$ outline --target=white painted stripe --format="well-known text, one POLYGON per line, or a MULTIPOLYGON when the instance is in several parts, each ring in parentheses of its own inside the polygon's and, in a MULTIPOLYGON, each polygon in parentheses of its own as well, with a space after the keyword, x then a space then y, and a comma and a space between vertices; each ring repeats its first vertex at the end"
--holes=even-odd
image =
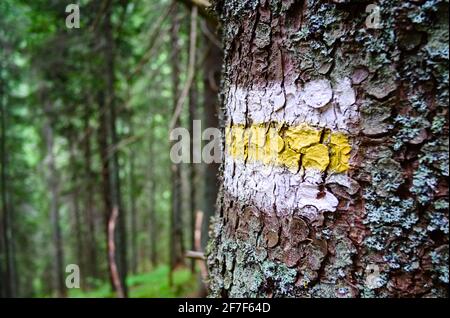
POLYGON ((266 87, 247 90, 237 86, 232 86, 226 98, 226 104, 229 123, 246 124, 246 112, 253 123, 284 122, 289 125, 298 125, 304 123, 314 126, 328 128, 334 131, 351 132, 358 121, 358 111, 356 102, 355 92, 351 85, 351 79, 344 78, 334 84, 324 79, 311 81, 299 88, 294 84, 285 85, 283 90, 281 83, 272 82, 266 87))
MULTIPOLYGON (((227 192, 238 199, 243 203, 251 204, 270 214, 275 206, 278 216, 284 216, 293 214, 294 210, 300 215, 313 220, 317 217, 318 213, 326 211, 332 212, 336 210, 338 199, 331 193, 325 189, 320 192, 320 185, 324 183, 320 172, 314 169, 301 170, 299 173, 294 173, 285 168, 277 166, 269 166, 259 162, 255 162, 244 164, 243 160, 234 160, 228 156, 225 161, 224 185, 227 192)), ((340 182, 345 183, 346 176, 340 182)))

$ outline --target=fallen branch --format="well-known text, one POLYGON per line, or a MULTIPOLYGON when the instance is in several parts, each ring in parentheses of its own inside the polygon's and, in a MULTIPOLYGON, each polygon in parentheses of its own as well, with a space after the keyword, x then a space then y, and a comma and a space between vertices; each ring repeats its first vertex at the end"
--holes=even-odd
POLYGON ((119 213, 118 208, 119 207, 115 206, 112 211, 110 218, 108 222, 108 249, 109 267, 112 280, 118 296, 118 298, 125 298, 124 290, 121 281, 116 262, 115 255, 115 245, 114 238, 115 228, 117 220, 119 213))
POLYGON ((194 238, 194 242, 195 248, 196 250, 194 255, 197 257, 199 266, 200 267, 201 275, 203 281, 206 285, 207 276, 208 278, 208 273, 207 268, 205 262, 206 259, 203 252, 200 250, 202 250, 201 241, 202 227, 203 219, 203 212, 199 210, 196 213, 195 225, 194 238))
POLYGON ((204 260, 206 259, 203 252, 195 251, 187 251, 185 257, 197 260, 204 260))

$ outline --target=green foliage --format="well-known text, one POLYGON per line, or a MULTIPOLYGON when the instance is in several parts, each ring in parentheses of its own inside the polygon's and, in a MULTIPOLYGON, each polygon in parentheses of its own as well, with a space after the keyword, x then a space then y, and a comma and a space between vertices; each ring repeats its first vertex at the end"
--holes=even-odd
MULTIPOLYGON (((129 287, 130 297, 137 298, 163 298, 186 297, 194 295, 198 289, 198 279, 196 274, 192 274, 189 269, 183 268, 176 270, 173 277, 173 286, 170 288, 168 279, 169 271, 168 266, 164 265, 156 268, 151 272, 128 276, 127 283, 129 287)), ((107 298, 114 297, 109 284, 103 284, 96 289, 88 292, 84 292, 79 289, 72 289, 69 294, 69 297, 78 298, 107 298)))

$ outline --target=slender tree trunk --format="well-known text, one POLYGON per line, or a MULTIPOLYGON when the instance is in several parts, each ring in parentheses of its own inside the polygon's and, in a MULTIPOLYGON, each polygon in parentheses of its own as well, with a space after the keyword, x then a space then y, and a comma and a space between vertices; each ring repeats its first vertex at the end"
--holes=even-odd
MULTIPOLYGON (((72 172, 72 176, 71 181, 73 187, 71 195, 72 205, 73 218, 75 222, 74 231, 76 251, 76 262, 80 267, 80 272, 85 272, 84 249, 84 239, 83 241, 84 234, 80 210, 80 194, 78 180, 78 168, 76 160, 76 139, 73 131, 71 131, 68 138, 70 150, 70 157, 69 159, 72 172)), ((85 287, 85 280, 82 280, 81 283, 83 290, 85 287)))
MULTIPOLYGON (((135 191, 136 191, 135 178, 135 153, 131 145, 129 155, 129 171, 128 176, 129 180, 129 195, 130 207, 129 205, 130 213, 130 225, 131 247, 130 264, 131 272, 135 274, 137 273, 138 257, 138 249, 137 234, 138 236, 137 227, 137 219, 135 191)), ((130 124, 130 135, 133 135, 133 129, 131 121, 130 124)))
POLYGON ((92 169, 91 138, 93 128, 90 126, 89 119, 91 115, 91 110, 88 102, 85 106, 84 115, 84 126, 85 138, 83 143, 84 161, 84 184, 86 185, 84 195, 84 217, 87 224, 86 233, 87 233, 86 237, 89 244, 87 244, 87 269, 90 277, 94 278, 98 278, 97 247, 95 214, 94 213, 94 191, 93 187, 94 177, 92 169))
MULTIPOLYGON (((1 231, 0 240, 0 277, 2 281, 2 282, 6 282, 7 280, 7 276, 6 271, 4 268, 5 258, 4 254, 5 254, 4 240, 4 236, 3 217, 1 217, 0 220, 0 227, 1 231)), ((9 297, 7 289, 7 283, 6 285, 5 283, 0 286, 0 297, 3 298, 9 297)))
MULTIPOLYGON (((181 168, 179 164, 172 163, 171 168, 172 200, 172 205, 170 225, 170 284, 172 284, 172 272, 177 265, 184 263, 184 250, 181 211, 182 211, 181 200, 181 168)), ((175 4, 174 10, 171 12, 172 18, 172 25, 170 31, 170 36, 172 48, 172 75, 173 95, 174 111, 175 111, 179 94, 180 78, 180 56, 181 58, 179 41, 180 15, 178 8, 178 4, 175 4)), ((175 127, 180 127, 180 121, 178 117, 175 127)))
MULTIPOLYGON (((1 136, 0 143, 0 176, 1 206, 0 221, 1 239, 0 250, 0 269, 5 268, 2 271, 0 270, 0 277, 4 283, 0 291, 2 290, 5 297, 16 297, 15 263, 14 244, 12 217, 12 211, 10 201, 10 195, 8 189, 8 159, 6 147, 7 117, 6 101, 3 80, 0 76, 0 132, 1 136)), ((0 63, 0 71, 3 66, 0 63)))
MULTIPOLYGON (((9 262, 8 237, 8 211, 6 181, 7 166, 6 149, 6 112, 4 92, 4 84, 1 71, 0 72, 0 129, 1 136, 0 143, 0 158, 1 162, 0 167, 1 171, 0 175, 1 187, 1 202, 0 227, 1 231, 0 242, 0 272, 2 283, 0 287, 1 297, 11 297, 10 275, 9 262)), ((2 63, 0 65, 3 69, 2 63)))
POLYGON ((220 201, 208 257, 211 296, 220 297, 448 297, 448 1, 379 1, 377 9, 366 10, 367 2, 351 1, 225 1, 217 8, 223 24, 225 63, 222 93, 222 107, 226 110, 224 163, 222 167, 220 201))
MULTIPOLYGON (((194 127, 193 122, 197 119, 196 110, 198 106, 198 94, 197 79, 195 75, 190 89, 189 96, 189 130, 191 138, 190 140, 191 158, 191 163, 188 167, 189 177, 188 175, 189 182, 190 200, 189 198, 190 208, 189 206, 190 214, 190 227, 191 250, 195 250, 195 238, 194 234, 195 230, 195 215, 197 207, 196 204, 196 190, 197 186, 196 169, 197 165, 193 164, 194 150, 194 141, 192 137, 194 134, 194 127)), ((195 261, 193 258, 191 261, 191 271, 195 273, 195 261)))
POLYGON ((155 170, 155 162, 154 158, 155 154, 154 147, 154 121, 152 120, 150 125, 149 144, 149 179, 150 183, 149 194, 149 229, 150 251, 150 260, 153 268, 157 266, 158 260, 157 246, 158 234, 158 228, 156 215, 155 204, 155 200, 156 186, 154 168, 155 170))
POLYGON ((108 3, 105 13, 103 28, 103 32, 105 41, 104 49, 105 67, 105 98, 107 109, 107 124, 108 134, 110 138, 110 146, 108 154, 109 166, 110 170, 109 179, 111 206, 110 217, 112 217, 112 211, 117 210, 117 232, 114 236, 115 240, 116 261, 124 295, 127 297, 128 293, 126 282, 127 267, 126 244, 126 234, 125 215, 122 202, 120 183, 118 151, 116 148, 118 143, 116 124, 116 115, 115 90, 114 86, 115 80, 115 68, 114 64, 115 54, 115 47, 111 22, 112 8, 111 3, 108 3))
POLYGON ((44 123, 44 135, 47 151, 46 159, 48 184, 50 195, 50 213, 52 228, 52 232, 54 248, 54 261, 53 268, 55 288, 58 297, 66 297, 66 290, 64 282, 64 258, 62 242, 62 237, 60 223, 58 174, 56 167, 54 149, 54 136, 52 104, 48 101, 44 101, 44 109, 46 117, 44 123))
MULTIPOLYGON (((210 37, 214 37, 216 33, 215 26, 209 22, 205 22, 204 27, 205 50, 207 53, 206 58, 203 64, 204 100, 204 117, 203 127, 208 128, 212 127, 219 128, 219 115, 218 94, 220 83, 220 76, 223 54, 221 48, 214 42, 215 38, 210 38, 205 35, 206 31, 210 37)), ((208 235, 210 219, 214 214, 216 207, 216 202, 218 191, 218 173, 219 163, 211 163, 206 165, 204 172, 205 189, 203 199, 203 210, 204 214, 202 230, 202 246, 205 250, 209 237, 208 235)))
MULTIPOLYGON (((108 155, 108 142, 107 117, 106 115, 107 111, 103 92, 99 91, 97 96, 97 100, 99 116, 98 141, 98 148, 100 153, 101 171, 101 177, 102 183, 101 187, 102 191, 103 206, 104 210, 103 215, 103 222, 104 228, 105 238, 107 238, 108 228, 108 222, 111 214, 112 208, 111 200, 110 195, 110 163, 108 155)), ((112 278, 111 272, 109 269, 109 278, 111 285, 111 287, 114 291, 114 284, 112 278)), ((109 251, 106 251, 106 259, 109 259, 109 251)))
MULTIPOLYGON (((4 206, 5 196, 3 193, 4 191, 5 176, 5 172, 2 171, 5 169, 5 165, 3 161, 5 161, 6 137, 5 135, 6 131, 6 122, 4 110, 4 93, 3 80, 0 72, 0 119, 1 127, 0 134, 1 132, 0 147, 0 159, 2 162, 0 167, 2 170, 0 175, 1 187, 2 207, 0 211, 0 273, 0 277, 1 281, 6 282, 7 280, 7 275, 5 267, 6 262, 5 261, 6 257, 5 256, 5 233, 4 218, 5 210, 4 206)), ((8 297, 7 283, 6 285, 5 283, 0 285, 0 297, 3 298, 8 297)), ((3 64, 0 64, 0 67, 3 68, 3 64)))

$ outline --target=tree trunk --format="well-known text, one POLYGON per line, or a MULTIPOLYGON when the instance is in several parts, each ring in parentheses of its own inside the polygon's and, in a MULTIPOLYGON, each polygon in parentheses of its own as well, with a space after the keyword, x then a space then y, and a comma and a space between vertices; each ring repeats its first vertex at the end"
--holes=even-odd
MULTIPOLYGON (((198 92, 197 79, 195 75, 194 76, 191 87, 189 93, 189 108, 188 112, 189 128, 190 135, 191 163, 188 167, 189 191, 189 203, 190 217, 189 215, 190 223, 190 246, 191 250, 195 250, 195 238, 194 234, 195 230, 195 215, 197 207, 196 197, 197 195, 196 191, 197 185, 196 170, 197 166, 195 165, 193 160, 194 154, 193 155, 195 143, 192 137, 194 134, 194 120, 197 120, 196 110, 198 106, 198 92)), ((195 272, 195 259, 192 259, 190 264, 191 268, 191 272, 195 272)))
POLYGON ((126 298, 128 293, 126 282, 127 269, 126 236, 125 215, 122 202, 120 182, 118 151, 117 149, 118 141, 116 125, 116 106, 115 89, 114 85, 115 81, 115 40, 113 37, 113 27, 111 22, 112 10, 112 4, 108 3, 105 13, 103 28, 103 33, 105 41, 104 47, 105 69, 105 92, 106 112, 108 135, 110 139, 110 147, 107 155, 108 157, 110 173, 109 174, 109 185, 111 205, 111 210, 108 212, 111 219, 113 211, 117 211, 117 223, 116 232, 114 236, 115 240, 116 261, 124 295, 126 298))
POLYGON ((84 216, 87 223, 86 233, 87 233, 86 237, 89 244, 87 244, 87 265, 88 275, 93 278, 98 278, 97 247, 96 230, 94 208, 94 188, 93 190, 94 175, 92 169, 91 138, 92 130, 93 128, 90 126, 89 119, 91 115, 91 110, 89 104, 86 102, 84 113, 84 131, 85 133, 83 146, 84 158, 84 183, 86 186, 84 196, 84 216))
MULTIPOLYGON (((135 194, 136 189, 135 180, 135 152, 131 144, 129 151, 129 170, 128 175, 129 181, 129 195, 130 207, 129 205, 130 213, 130 234, 131 239, 130 241, 131 245, 130 252, 131 250, 130 261, 130 267, 133 274, 137 273, 138 258, 137 225, 136 197, 135 194)), ((133 136, 133 125, 130 118, 129 128, 130 126, 130 135, 133 136)))
POLYGON ((154 137, 155 131, 154 126, 154 122, 153 117, 149 129, 150 129, 149 138, 149 178, 150 182, 149 197, 149 224, 149 228, 150 236, 149 234, 150 246, 150 259, 152 267, 156 267, 158 260, 157 246, 158 232, 157 217, 156 219, 155 200, 156 186, 154 168, 155 170, 155 162, 154 158, 155 154, 154 147, 154 137))
POLYGON ((448 1, 379 1, 379 22, 373 7, 366 12, 366 3, 362 1, 264 1, 248 0, 239 2, 228 0, 219 2, 218 12, 223 24, 225 63, 222 91, 222 106, 225 110, 224 164, 222 168, 220 201, 209 247, 208 259, 211 297, 433 297, 448 296, 448 89, 448 1))
MULTIPOLYGON (((1 187, 1 203, 0 226, 1 233, 0 238, 0 272, 2 283, 0 287, 0 295, 3 297, 11 297, 10 270, 8 239, 9 226, 8 221, 8 210, 6 182, 7 177, 6 138, 6 112, 4 92, 4 84, 2 76, 0 72, 0 122, 1 126, 0 153, 0 158, 1 162, 0 167, 1 171, 0 175, 1 187)), ((3 68, 3 62, 0 66, 3 68)))
MULTIPOLYGON (((85 268, 84 249, 84 245, 82 220, 80 210, 80 194, 78 176, 78 170, 76 154, 77 153, 76 144, 76 136, 74 131, 70 131, 68 135, 68 140, 70 149, 69 153, 69 159, 70 167, 72 175, 71 182, 73 188, 71 191, 71 195, 73 218, 75 222, 74 229, 72 234, 75 238, 76 262, 80 268, 80 272, 85 272, 85 268)), ((81 283, 83 289, 85 289, 85 280, 82 280, 81 283)))
MULTIPOLYGON (((0 277, 3 283, 0 289, 0 295, 6 297, 16 297, 15 262, 14 243, 12 217, 12 209, 10 201, 10 194, 8 188, 8 157, 6 143, 7 138, 6 134, 7 130, 7 113, 5 93, 5 84, 2 78, 0 76, 0 133, 1 137, 0 142, 0 188, 1 194, 0 198, 1 202, 0 225, 0 229, 1 233, 0 238, 0 277)), ((4 65, 0 65, 0 73, 3 66, 4 65)))
MULTIPOLYGON (((181 203, 182 190, 181 189, 181 166, 178 164, 172 163, 171 167, 172 201, 170 229, 170 283, 172 283, 172 273, 176 266, 184 263, 184 256, 183 231, 183 227, 181 215, 182 208, 181 203)), ((175 4, 174 9, 171 13, 172 19, 172 25, 170 31, 170 36, 172 48, 172 76, 173 94, 174 113, 176 108, 177 102, 179 96, 180 76, 180 56, 181 58, 179 41, 180 15, 178 8, 178 4, 175 4)), ((174 126, 177 127, 181 126, 179 116, 174 126)))
MULTIPOLYGON (((106 114, 107 112, 104 95, 101 90, 97 95, 97 99, 99 118, 99 125, 97 134, 98 144, 98 148, 100 153, 101 171, 101 178, 102 200, 104 210, 102 214, 103 219, 102 223, 104 227, 105 238, 107 238, 108 228, 108 221, 110 217, 112 209, 110 194, 110 164, 108 156, 108 141, 107 118, 106 114)), ((114 285, 110 269, 108 272, 112 289, 114 290, 114 285)), ((106 259, 109 259, 109 252, 106 250, 106 259)))
MULTIPOLYGON (((5 171, 5 165, 4 161, 6 161, 5 157, 6 141, 6 122, 4 109, 4 95, 5 93, 3 79, 0 72, 0 116, 1 132, 0 147, 0 159, 2 162, 0 166, 2 170, 0 175, 1 187, 1 193, 2 206, 0 216, 0 279, 5 282, 7 281, 7 271, 5 267, 6 263, 5 250, 5 232, 4 218, 5 212, 5 199, 6 195, 4 194, 5 182, 6 178, 5 171)), ((9 297, 9 294, 7 284, 0 284, 0 297, 2 298, 9 297)), ((0 67, 3 68, 3 64, 1 62, 0 67)))
MULTIPOLYGON (((205 21, 204 26, 204 38, 206 57, 203 64, 204 102, 204 107, 203 128, 219 128, 219 117, 218 92, 220 84, 220 74, 223 56, 221 48, 218 45, 219 41, 214 38, 208 38, 205 33, 209 34, 209 37, 214 37, 216 33, 216 27, 209 22, 205 21)), ((210 220, 213 216, 216 208, 216 203, 218 191, 218 172, 219 164, 214 162, 205 165, 204 176, 205 187, 203 199, 203 209, 204 214, 202 230, 202 247, 204 250, 209 239, 208 232, 210 220)))
POLYGON ((58 297, 66 297, 66 290, 64 282, 64 260, 61 231, 60 222, 59 199, 59 187, 58 176, 56 168, 54 149, 54 136, 52 104, 48 101, 44 101, 44 111, 46 117, 44 123, 44 135, 47 151, 46 157, 47 173, 48 186, 50 194, 50 213, 52 229, 52 233, 54 248, 54 261, 53 268, 55 288, 58 297))

